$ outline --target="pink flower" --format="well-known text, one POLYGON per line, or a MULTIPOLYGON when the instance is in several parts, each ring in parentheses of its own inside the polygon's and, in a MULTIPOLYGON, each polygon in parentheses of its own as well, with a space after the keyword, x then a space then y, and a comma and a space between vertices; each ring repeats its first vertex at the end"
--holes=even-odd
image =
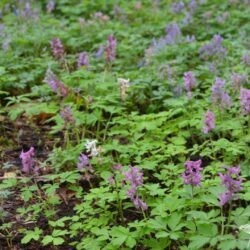
POLYGON ((249 89, 241 88, 240 93, 240 101, 243 114, 250 114, 250 91, 249 89))
POLYGON ((196 161, 186 161, 184 165, 185 165, 185 171, 182 175, 183 181, 184 179, 184 184, 190 184, 188 185, 196 186, 200 185, 201 179, 201 175, 200 173, 202 169, 201 167, 202 161, 200 160, 196 161))
POLYGON ((58 38, 53 38, 50 43, 52 52, 54 57, 57 59, 61 59, 64 55, 65 51, 62 43, 60 39, 58 38))
POLYGON ((214 113, 208 110, 205 114, 204 124, 203 131, 206 134, 211 131, 211 130, 215 128, 215 118, 214 113))
POLYGON ((20 155, 20 157, 22 161, 22 171, 27 174, 28 174, 34 170, 33 168, 34 166, 34 158, 35 154, 34 151, 34 147, 32 147, 28 150, 30 151, 24 152, 22 151, 20 155))

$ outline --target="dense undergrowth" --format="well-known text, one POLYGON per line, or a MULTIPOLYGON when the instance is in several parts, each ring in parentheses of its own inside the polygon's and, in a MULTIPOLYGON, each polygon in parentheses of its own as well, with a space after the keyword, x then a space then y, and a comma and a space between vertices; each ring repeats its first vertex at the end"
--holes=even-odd
POLYGON ((0 156, 0 249, 107 249, 182 249, 250 249, 250 242, 250 186, 249 182, 250 174, 250 80, 250 0, 186 0, 173 2, 169 0, 117 1, 42 0, 38 1, 12 0, 1 0, 0 24, 0 156))

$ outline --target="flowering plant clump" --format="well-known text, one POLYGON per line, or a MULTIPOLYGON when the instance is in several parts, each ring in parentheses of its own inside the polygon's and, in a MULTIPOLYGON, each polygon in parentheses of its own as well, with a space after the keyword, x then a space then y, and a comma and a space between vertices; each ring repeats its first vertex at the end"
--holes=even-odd
POLYGON ((91 164, 89 160, 89 157, 85 154, 81 153, 78 159, 77 167, 79 171, 84 171, 85 175, 85 179, 88 180, 90 180, 91 177, 93 172, 94 172, 91 164))
POLYGON ((177 2, 175 2, 171 5, 171 9, 173 13, 178 13, 183 12, 181 11, 185 8, 185 4, 181 1, 177 2))
POLYGON ((130 184, 130 188, 127 192, 128 197, 129 197, 134 204, 137 209, 142 208, 140 209, 145 210, 148 208, 146 203, 141 199, 139 198, 138 189, 139 187, 143 185, 143 174, 141 170, 139 168, 130 166, 130 168, 128 171, 124 173, 125 179, 126 182, 130 184))
POLYGON ((68 106, 66 106, 61 110, 60 115, 65 122, 66 123, 74 123, 75 119, 72 113, 72 111, 70 107, 68 106))
POLYGON ((225 84, 225 80, 220 78, 216 77, 215 81, 211 88, 212 92, 212 102, 215 104, 220 105, 221 108, 230 108, 232 104, 231 99, 227 92, 224 89, 225 84))
POLYGON ((133 1, 33 0, 0 0, 0 225, 0 249, 75 249, 79 250, 106 249, 143 249, 172 250, 227 249, 250 250, 249 236, 239 230, 250 223, 250 183, 243 181, 250 179, 249 161, 250 119, 250 66, 249 27, 248 23, 250 0, 137 0, 133 1), (223 162, 237 163, 238 165, 221 168, 223 162))
POLYGON ((207 134, 208 133, 215 128, 215 117, 214 113, 209 110, 205 113, 204 125, 203 130, 204 134, 207 134))
POLYGON ((65 51, 64 47, 60 39, 58 38, 53 38, 50 43, 53 56, 57 59, 59 59, 63 58, 65 51))
POLYGON ((249 89, 241 88, 240 93, 240 101, 243 114, 250 114, 250 91, 249 89))
POLYGON ((52 71, 49 67, 46 72, 45 79, 44 77, 44 82, 48 84, 54 92, 55 92, 60 96, 66 96, 68 93, 68 89, 57 77, 52 71))
POLYGON ((244 84, 247 80, 247 79, 246 75, 241 74, 237 73, 233 73, 231 76, 232 85, 234 89, 239 90, 241 88, 242 84, 244 84))
POLYGON ((21 151, 23 152, 21 152, 20 157, 22 161, 22 171, 26 174, 27 174, 31 173, 34 169, 33 170, 34 164, 34 155, 35 157, 34 147, 32 147, 26 152, 21 151))
POLYGON ((220 195, 220 205, 223 206, 227 203, 231 201, 235 196, 238 192, 242 190, 242 183, 243 179, 241 178, 239 174, 240 172, 240 166, 236 167, 226 167, 227 171, 225 174, 219 174, 222 184, 226 189, 226 191, 220 195))
POLYGON ((166 31, 167 35, 165 37, 166 44, 174 44, 179 41, 181 35, 181 31, 178 24, 176 23, 171 23, 173 24, 169 24, 166 28, 166 31))
POLYGON ((87 52, 82 52, 81 54, 80 52, 77 63, 78 68, 80 68, 84 66, 87 67, 89 66, 89 58, 87 52))
POLYGON ((193 88, 195 88, 196 84, 196 79, 193 73, 193 72, 188 71, 190 72, 185 72, 184 75, 183 80, 184 78, 184 87, 190 97, 191 97, 192 93, 191 93, 193 88))
POLYGON ((201 47, 199 51, 201 58, 207 58, 215 56, 221 57, 225 57, 227 51, 226 50, 222 45, 223 38, 219 35, 214 35, 210 43, 206 44, 201 47))
POLYGON ((194 186, 199 186, 202 178, 201 173, 200 173, 202 169, 201 167, 202 161, 200 160, 196 160, 198 161, 186 161, 184 165, 185 165, 185 171, 182 175, 182 177, 185 185, 186 184, 194 186))
POLYGON ((114 61, 116 57, 116 40, 114 36, 112 35, 111 34, 108 38, 107 43, 105 48, 106 56, 106 61, 109 62, 109 63, 114 61))

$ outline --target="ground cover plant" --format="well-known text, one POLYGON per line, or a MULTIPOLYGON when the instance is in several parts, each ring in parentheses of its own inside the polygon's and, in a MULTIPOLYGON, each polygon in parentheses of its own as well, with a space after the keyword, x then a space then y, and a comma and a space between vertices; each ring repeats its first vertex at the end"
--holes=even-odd
POLYGON ((207 249, 250 249, 250 153, 250 4, 249 0, 154 0, 132 1, 26 0, 1 0, 0 5, 0 236, 0 249, 74 249, 109 250, 122 249, 153 250, 174 249, 186 250, 207 249))

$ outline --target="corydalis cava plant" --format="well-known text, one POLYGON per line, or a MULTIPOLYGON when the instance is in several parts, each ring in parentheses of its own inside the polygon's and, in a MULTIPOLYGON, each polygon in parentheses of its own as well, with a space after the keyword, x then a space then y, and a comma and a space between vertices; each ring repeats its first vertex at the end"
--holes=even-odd
POLYGON ((184 87, 187 92, 189 98, 191 98, 192 94, 192 89, 194 89, 196 85, 196 79, 193 73, 194 72, 189 71, 187 72, 185 72, 184 75, 183 80, 184 78, 184 87))
POLYGON ((243 114, 248 114, 249 116, 250 112, 250 91, 249 89, 241 88, 240 93, 240 101, 243 114))
POLYGON ((22 171, 26 174, 27 174, 31 173, 34 169, 33 170, 34 164, 34 155, 35 157, 34 147, 32 147, 26 152, 22 151, 20 155, 20 158, 22 162, 22 171))
POLYGON ((243 179, 240 176, 240 166, 236 167, 225 167, 227 171, 226 172, 225 174, 220 173, 219 175, 223 186, 227 189, 226 190, 224 193, 220 194, 220 205, 223 206, 234 198, 238 192, 242 190, 242 183, 243 179))
POLYGON ((68 89, 57 77, 52 71, 49 67, 46 72, 45 79, 44 77, 44 82, 48 84, 54 92, 55 92, 60 96, 66 96, 68 93, 68 89))
POLYGON ((211 88, 212 92, 212 97, 211 95, 212 101, 213 103, 220 106, 222 108, 230 108, 232 103, 231 104, 231 99, 227 92, 226 92, 224 88, 225 88, 225 80, 220 78, 216 77, 215 81, 211 88))
POLYGON ((199 51, 201 58, 207 59, 208 58, 216 56, 220 58, 226 57, 225 56, 227 51, 226 50, 222 45, 223 39, 220 35, 214 35, 211 41, 208 43, 202 46, 199 51))
POLYGON ((53 38, 50 43, 53 56, 57 59, 59 59, 63 58, 65 51, 64 47, 60 39, 58 38, 53 38))
POLYGON ((77 63, 78 68, 84 67, 88 67, 89 65, 89 58, 87 52, 81 52, 79 55, 77 63))
POLYGON ((66 123, 68 124, 76 122, 75 121, 75 119, 72 113, 72 111, 70 107, 68 106, 66 106, 61 110, 60 115, 65 122, 66 123))
POLYGON ((107 43, 105 48, 106 56, 106 61, 109 63, 114 61, 116 57, 116 40, 114 36, 112 35, 111 34, 108 38, 107 43))
POLYGON ((129 183, 130 187, 128 191, 127 190, 127 194, 130 199, 134 204, 137 209, 140 209, 145 210, 148 208, 146 203, 140 198, 139 197, 138 188, 143 185, 143 174, 140 168, 130 166, 128 171, 124 173, 125 179, 126 182, 129 183))
POLYGON ((89 181, 92 175, 93 171, 92 165, 90 163, 89 157, 85 154, 81 153, 78 159, 77 167, 79 171, 84 172, 85 175, 84 178, 89 181))
POLYGON ((214 113, 209 110, 205 113, 204 118, 204 120, 203 133, 206 134, 208 133, 215 128, 215 117, 214 113))
POLYGON ((184 165, 185 165, 185 171, 182 175, 182 176, 184 183, 185 184, 189 185, 196 186, 200 185, 201 179, 201 173, 200 173, 202 169, 201 167, 202 161, 200 160, 196 160, 198 161, 186 161, 184 165))

